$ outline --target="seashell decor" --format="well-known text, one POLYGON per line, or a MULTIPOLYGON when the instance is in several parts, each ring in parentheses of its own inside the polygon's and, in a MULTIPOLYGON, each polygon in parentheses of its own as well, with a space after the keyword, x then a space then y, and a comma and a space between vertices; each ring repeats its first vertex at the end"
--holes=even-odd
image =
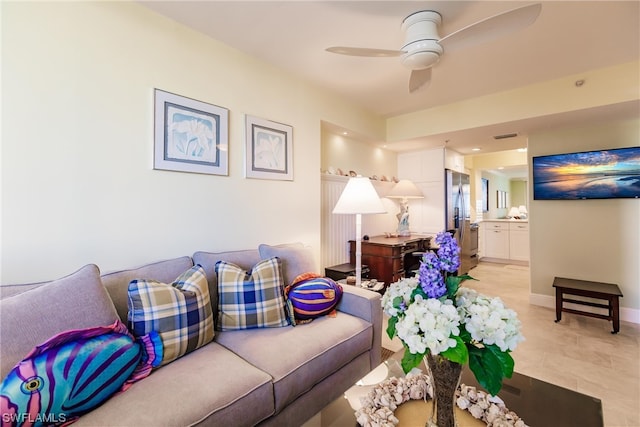
MULTIPOLYGON (((409 374, 405 377, 398 378, 392 377, 384 380, 375 387, 365 396, 360 399, 362 407, 355 412, 356 419, 361 427, 394 427, 400 422, 393 412, 402 404, 410 400, 428 399, 432 398, 433 388, 430 376, 423 374, 409 374)), ((499 397, 490 395, 471 386, 461 384, 456 392, 456 403, 459 408, 468 411, 474 418, 484 421, 489 427, 527 427, 524 421, 513 412, 507 409, 504 403, 499 397)))

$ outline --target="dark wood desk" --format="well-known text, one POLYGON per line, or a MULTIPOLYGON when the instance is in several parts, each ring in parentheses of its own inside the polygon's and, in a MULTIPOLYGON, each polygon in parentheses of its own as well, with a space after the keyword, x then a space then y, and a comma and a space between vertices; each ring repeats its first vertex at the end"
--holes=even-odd
MULTIPOLYGON (((428 250, 432 236, 419 236, 399 237, 374 236, 367 240, 362 240, 362 263, 369 267, 369 277, 373 278, 385 283, 385 287, 405 277, 405 272, 414 266, 419 266, 419 259, 412 254, 415 252, 422 252, 428 250)), ((350 262, 355 265, 355 241, 350 239, 350 262)))

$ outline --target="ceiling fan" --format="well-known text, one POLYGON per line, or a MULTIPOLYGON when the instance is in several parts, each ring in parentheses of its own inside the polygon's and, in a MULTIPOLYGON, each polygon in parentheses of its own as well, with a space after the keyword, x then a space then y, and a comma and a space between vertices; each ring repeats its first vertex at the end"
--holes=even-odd
POLYGON ((405 42, 400 50, 393 50, 338 46, 326 48, 328 52, 353 56, 376 57, 394 57, 401 56, 401 61, 403 65, 411 70, 408 92, 412 93, 425 86, 431 81, 431 69, 439 60, 444 53, 492 40, 524 28, 534 22, 539 15, 542 7, 540 3, 536 3, 504 12, 474 23, 443 37, 439 37, 438 28, 442 21, 442 16, 437 11, 425 10, 416 12, 408 16, 403 20, 401 28, 405 35, 405 42))

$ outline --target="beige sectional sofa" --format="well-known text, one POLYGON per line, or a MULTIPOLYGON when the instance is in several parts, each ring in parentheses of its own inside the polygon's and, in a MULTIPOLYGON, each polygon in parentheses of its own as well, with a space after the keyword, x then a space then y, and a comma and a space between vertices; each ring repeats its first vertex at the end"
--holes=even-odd
MULTIPOLYGON (((215 332, 213 341, 159 368, 124 392, 115 395, 77 421, 77 426, 187 426, 191 425, 236 426, 270 425, 281 426, 299 426, 337 397, 380 362, 381 318, 380 296, 376 293, 346 285, 336 317, 323 316, 303 325, 215 332)), ((51 282, 25 285, 8 285, 0 287, 0 373, 3 377, 35 346, 61 331, 111 324, 118 318, 127 323, 127 291, 130 280, 148 277, 168 284, 195 264, 201 265, 206 272, 213 311, 217 310, 217 281, 214 264, 221 259, 248 270, 267 255, 281 258, 286 280, 310 269, 313 263, 303 245, 270 246, 262 245, 256 249, 218 253, 201 252, 136 268, 101 275, 97 266, 89 264, 72 275, 51 282)))

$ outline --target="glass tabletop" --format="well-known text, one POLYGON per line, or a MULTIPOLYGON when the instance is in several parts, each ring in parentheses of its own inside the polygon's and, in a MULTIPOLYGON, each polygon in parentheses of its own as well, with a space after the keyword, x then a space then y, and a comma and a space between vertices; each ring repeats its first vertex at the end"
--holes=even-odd
MULTIPOLYGON (((516 413, 530 427, 562 426, 567 427, 603 427, 602 403, 599 399, 517 373, 512 378, 504 380, 502 389, 498 395, 509 409, 516 413)), ((400 377, 404 375, 399 363, 402 357, 402 350, 388 359, 348 390, 344 395, 325 407, 319 414, 320 427, 334 427, 357 426, 354 413, 359 404, 359 397, 365 395, 377 384, 390 377, 400 377)), ((471 371, 465 366, 462 376, 462 383, 473 386, 481 390, 471 371)), ((423 362, 419 368, 425 373, 426 369, 423 362)))

